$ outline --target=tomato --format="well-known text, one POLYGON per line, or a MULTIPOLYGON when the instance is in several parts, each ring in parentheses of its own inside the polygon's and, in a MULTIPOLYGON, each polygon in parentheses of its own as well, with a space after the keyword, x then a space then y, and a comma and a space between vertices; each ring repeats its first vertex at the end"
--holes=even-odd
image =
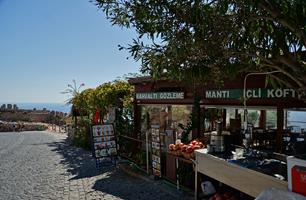
POLYGON ((195 145, 199 143, 195 140, 194 140, 190 143, 193 145, 195 145))
POLYGON ((172 151, 174 150, 175 145, 174 144, 170 144, 169 146, 169 150, 172 151))
POLYGON ((188 146, 186 150, 187 153, 192 153, 194 151, 193 146, 188 146))
POLYGON ((205 147, 204 146, 202 142, 199 142, 198 144, 200 147, 201 148, 205 147))
POLYGON ((182 153, 183 152, 186 152, 186 150, 188 146, 187 145, 183 145, 181 148, 182 153))

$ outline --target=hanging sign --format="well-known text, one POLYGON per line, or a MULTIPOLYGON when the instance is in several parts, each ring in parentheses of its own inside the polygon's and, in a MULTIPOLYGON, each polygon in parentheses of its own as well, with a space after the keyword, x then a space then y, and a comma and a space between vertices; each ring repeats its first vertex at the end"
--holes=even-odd
POLYGON ((184 92, 157 92, 153 93, 136 93, 136 99, 139 100, 157 100, 174 99, 184 99, 184 92))
MULTIPOLYGON (((275 98, 299 98, 300 94, 296 91, 293 89, 278 89, 258 88, 255 88, 251 89, 246 89, 246 90, 245 94, 247 99, 254 98, 270 99, 275 98)), ((205 98, 208 99, 238 99, 243 97, 243 89, 226 89, 222 90, 206 90, 205 93, 205 98)))

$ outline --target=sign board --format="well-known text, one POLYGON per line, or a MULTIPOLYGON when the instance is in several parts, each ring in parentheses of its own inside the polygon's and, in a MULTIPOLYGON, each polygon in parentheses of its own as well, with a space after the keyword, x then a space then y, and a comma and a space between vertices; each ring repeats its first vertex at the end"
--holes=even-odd
MULTIPOLYGON (((254 98, 269 99, 278 98, 276 99, 285 98, 298 98, 301 96, 298 92, 293 89, 281 89, 261 88, 255 88, 251 89, 246 89, 246 93, 245 94, 247 99, 254 98)), ((238 99, 243 97, 243 89, 226 89, 222 90, 206 90, 205 93, 205 98, 208 99, 238 99)))
POLYGON ((161 151, 160 138, 159 125, 158 127, 154 126, 151 127, 152 145, 152 161, 153 175, 157 177, 161 177, 161 151))
POLYGON ((176 99, 184 99, 184 92, 157 92, 153 93, 136 93, 136 99, 139 100, 159 100, 176 99))
POLYGON ((104 125, 96 125, 92 127, 92 134, 93 150, 93 154, 96 159, 96 164, 97 168, 100 168, 103 164, 110 163, 115 164, 115 158, 117 155, 117 146, 115 133, 114 128, 112 124, 106 124, 104 125))

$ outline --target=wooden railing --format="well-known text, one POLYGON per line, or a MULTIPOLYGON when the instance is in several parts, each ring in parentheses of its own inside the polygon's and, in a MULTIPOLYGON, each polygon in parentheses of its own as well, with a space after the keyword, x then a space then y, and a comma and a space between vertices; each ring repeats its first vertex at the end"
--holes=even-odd
POLYGON ((119 156, 120 156, 133 162, 139 166, 143 168, 145 168, 145 162, 146 164, 145 155, 145 149, 142 149, 142 145, 145 141, 135 138, 124 135, 118 135, 119 152, 119 156))

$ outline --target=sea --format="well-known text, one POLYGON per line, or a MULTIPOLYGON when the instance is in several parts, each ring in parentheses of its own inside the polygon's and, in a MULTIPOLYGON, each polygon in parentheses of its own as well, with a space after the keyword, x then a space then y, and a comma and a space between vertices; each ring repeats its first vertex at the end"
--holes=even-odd
MULTIPOLYGON (((45 108, 48 110, 53 111, 68 113, 70 113, 71 109, 71 105, 70 105, 63 103, 9 103, 12 104, 16 104, 19 109, 26 109, 31 110, 35 109, 37 110, 41 110, 45 108)), ((3 104, 9 104, 6 102, 4 103, 0 103, 0 107, 3 104)))
MULTIPOLYGON (((21 109, 26 109, 33 110, 34 108, 38 110, 41 110, 45 108, 48 110, 52 111, 56 111, 60 112, 69 113, 71 112, 71 105, 70 105, 63 103, 12 103, 10 104, 15 104, 21 109)), ((306 130, 306 110, 302 110, 304 111, 289 111, 288 114, 288 118, 287 120, 288 124, 286 125, 290 126, 294 126, 298 133, 301 128, 305 130, 306 130)), ((0 103, 0 107, 3 104, 9 104, 6 102, 4 103, 0 103)))

